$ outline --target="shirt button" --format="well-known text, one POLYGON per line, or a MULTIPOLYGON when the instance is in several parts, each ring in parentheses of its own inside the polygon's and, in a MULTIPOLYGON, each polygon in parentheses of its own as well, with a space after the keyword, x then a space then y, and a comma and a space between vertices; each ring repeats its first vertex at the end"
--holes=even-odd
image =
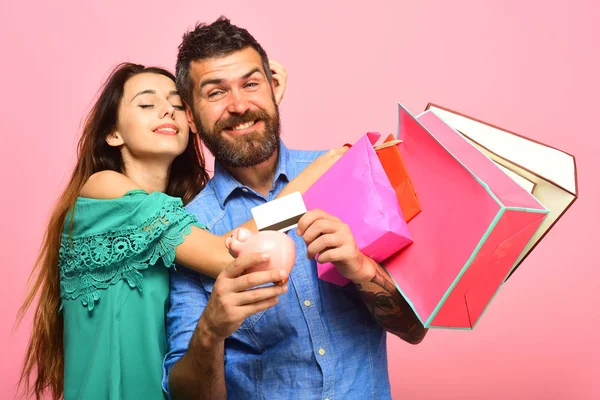
POLYGON ((241 190, 246 193, 248 192, 248 189, 246 188, 242 188, 241 190))
POLYGON ((318 351, 318 353, 322 356, 325 354, 325 350, 322 348, 321 347, 318 351))
POLYGON ((304 303, 305 306, 308 307, 312 304, 311 303, 309 300, 305 300, 304 303))

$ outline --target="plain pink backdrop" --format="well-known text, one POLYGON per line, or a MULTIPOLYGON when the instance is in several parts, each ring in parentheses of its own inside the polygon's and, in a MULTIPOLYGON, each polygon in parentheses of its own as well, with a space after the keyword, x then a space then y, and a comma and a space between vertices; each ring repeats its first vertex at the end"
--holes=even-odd
POLYGON ((282 2, 242 1, 52 1, 4 0, 0 6, 0 47, 2 58, 0 79, 2 216, 0 302, 0 398, 12 398, 30 328, 31 314, 20 329, 11 331, 50 208, 70 174, 81 121, 106 74, 117 62, 128 60, 173 68, 180 36, 197 21, 211 21, 223 13, 255 35, 272 57, 285 65, 289 74, 288 89, 281 108, 285 142, 292 147, 310 149, 334 147, 355 140, 367 131, 396 132, 397 100, 417 114, 431 101, 556 146, 577 156, 581 198, 500 292, 474 331, 432 331, 421 345, 412 347, 391 336, 389 342, 390 375, 395 399, 600 399, 600 353, 598 344, 600 267, 597 257, 600 195, 600 141, 597 120, 600 64, 598 2, 590 1, 457 1, 370 1, 361 3, 317 1, 282 2))

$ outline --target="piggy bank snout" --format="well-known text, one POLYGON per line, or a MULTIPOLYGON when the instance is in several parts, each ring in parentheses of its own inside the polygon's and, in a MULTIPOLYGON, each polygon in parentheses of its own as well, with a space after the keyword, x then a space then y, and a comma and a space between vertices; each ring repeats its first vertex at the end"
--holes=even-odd
MULTIPOLYGON (((251 235, 244 241, 238 244, 240 251, 240 255, 253 252, 268 253, 270 257, 268 261, 259 265, 247 269, 246 273, 261 271, 272 269, 283 269, 289 274, 293 267, 295 262, 295 245, 292 239, 287 235, 283 233, 275 231, 263 231, 251 235)), ((287 282, 287 278, 284 282, 279 283, 283 283, 287 282)))

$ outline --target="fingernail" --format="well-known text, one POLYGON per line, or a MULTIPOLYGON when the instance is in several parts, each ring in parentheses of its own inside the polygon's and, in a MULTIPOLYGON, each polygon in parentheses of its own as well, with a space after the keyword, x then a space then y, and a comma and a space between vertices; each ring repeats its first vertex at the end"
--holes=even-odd
POLYGON ((280 270, 280 276, 281 278, 285 278, 287 275, 287 274, 285 270, 280 270))
POLYGON ((270 256, 269 255, 268 253, 262 253, 260 257, 262 261, 263 259, 264 261, 268 260, 270 256))

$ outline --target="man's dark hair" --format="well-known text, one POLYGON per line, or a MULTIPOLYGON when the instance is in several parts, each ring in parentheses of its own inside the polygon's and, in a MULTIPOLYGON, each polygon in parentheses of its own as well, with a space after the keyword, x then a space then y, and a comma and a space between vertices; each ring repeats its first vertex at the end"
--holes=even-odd
POLYGON ((257 51, 261 57, 264 71, 269 82, 273 81, 267 54, 261 46, 248 31, 233 25, 226 17, 222 16, 211 24, 197 23, 195 29, 184 34, 178 53, 176 67, 176 85, 179 93, 183 100, 191 107, 193 106, 193 82, 190 75, 190 66, 191 62, 210 58, 227 56, 237 51, 250 47, 257 51))

